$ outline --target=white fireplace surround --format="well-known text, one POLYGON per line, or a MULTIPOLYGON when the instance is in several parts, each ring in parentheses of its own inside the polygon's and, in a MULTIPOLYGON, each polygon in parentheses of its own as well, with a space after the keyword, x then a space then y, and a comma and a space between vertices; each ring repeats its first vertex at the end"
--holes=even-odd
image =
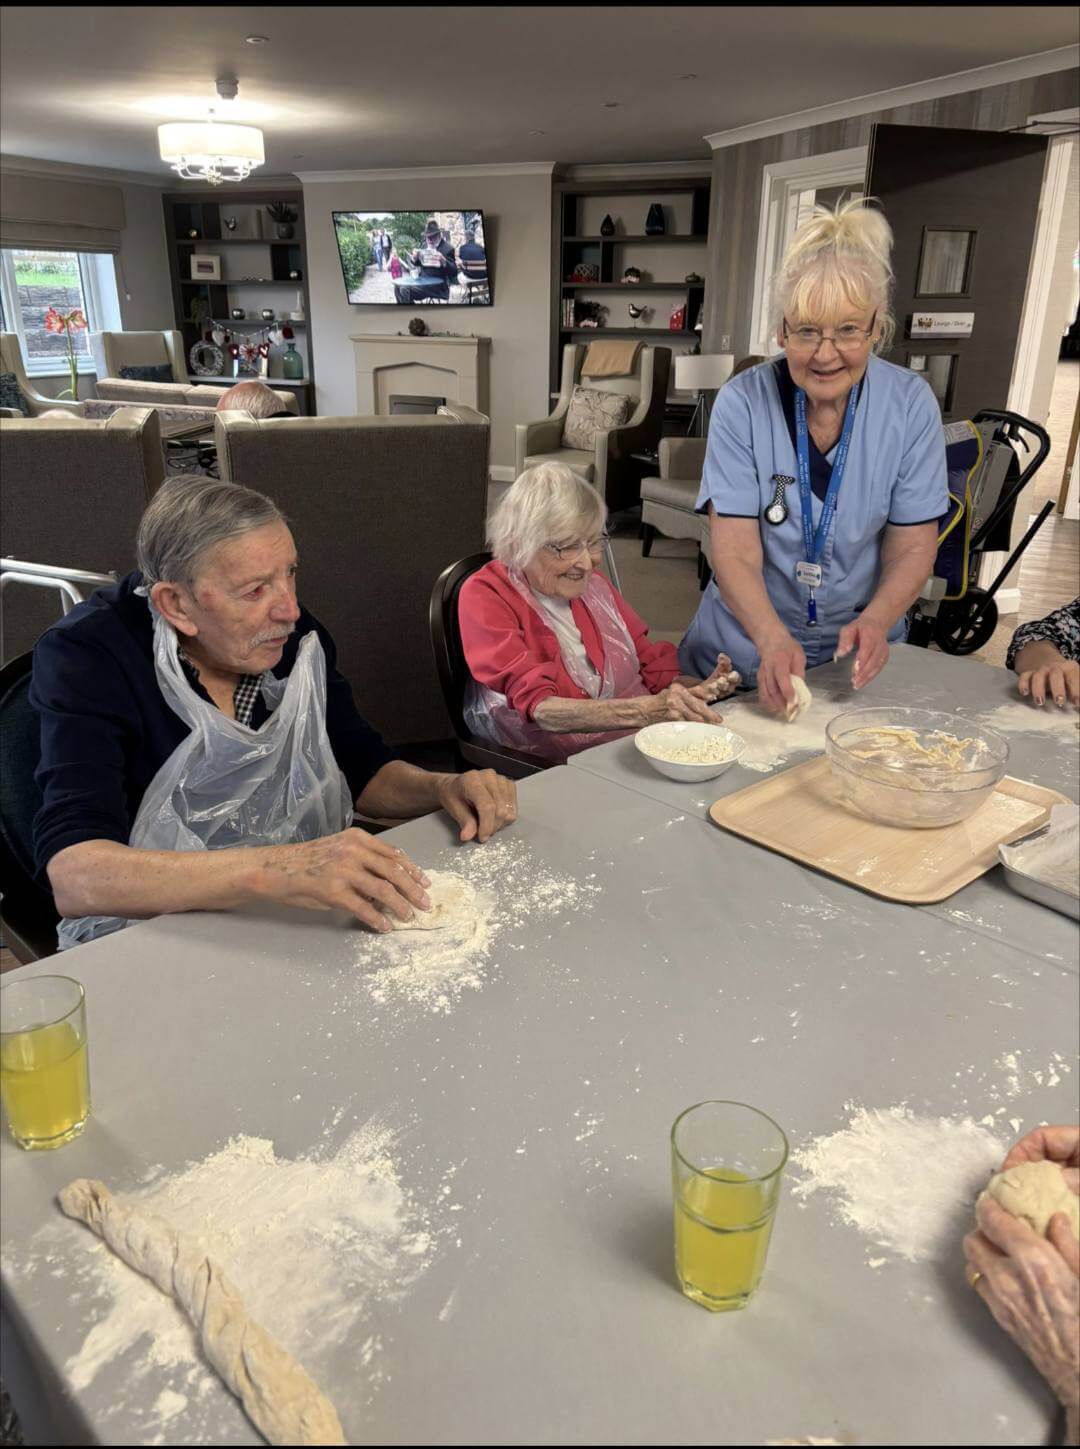
POLYGON ((448 402, 458 402, 486 414, 488 410, 488 357, 490 338, 467 337, 361 334, 351 336, 356 362, 358 414, 362 416, 389 416, 391 396, 406 394, 445 397, 448 402))

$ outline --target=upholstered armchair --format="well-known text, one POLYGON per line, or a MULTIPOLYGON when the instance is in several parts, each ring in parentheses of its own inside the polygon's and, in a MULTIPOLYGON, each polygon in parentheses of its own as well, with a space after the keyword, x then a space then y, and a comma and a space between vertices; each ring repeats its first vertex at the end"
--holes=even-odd
POLYGON ((641 485, 642 516, 641 520, 642 556, 649 557, 656 534, 675 539, 692 539, 699 543, 699 574, 704 580, 710 561, 709 525, 707 516, 695 511, 705 460, 707 439, 694 437, 669 437, 661 440, 659 447, 659 476, 646 476, 641 485))
POLYGON ((516 425, 516 474, 543 462, 556 461, 565 463, 597 488, 613 511, 633 507, 638 502, 642 478, 648 465, 631 455, 655 449, 660 439, 672 356, 670 348, 642 347, 638 352, 634 372, 623 376, 581 379, 581 369, 587 349, 585 344, 570 344, 564 347, 560 394, 553 413, 544 420, 516 425), (564 447, 563 434, 574 388, 578 383, 601 392, 629 395, 634 405, 626 423, 597 434, 593 450, 564 447))
MULTIPOLYGON (((59 410, 71 413, 76 416, 80 415, 81 405, 76 401, 51 398, 36 390, 25 372, 18 336, 14 333, 0 332, 0 375, 14 376, 17 390, 25 404, 29 416, 34 417, 46 411, 59 410)), ((6 407, 15 407, 14 399, 6 407)), ((18 415, 23 415, 21 409, 15 408, 18 415)))
MULTIPOLYGON (((99 389, 104 380, 120 383, 131 380, 121 378, 122 368, 157 368, 161 375, 139 380, 187 385, 188 377, 187 360, 181 333, 175 330, 157 331, 106 332, 92 333, 89 340, 95 366, 100 396, 106 396, 99 389)), ((120 402, 127 399, 113 397, 120 402)))

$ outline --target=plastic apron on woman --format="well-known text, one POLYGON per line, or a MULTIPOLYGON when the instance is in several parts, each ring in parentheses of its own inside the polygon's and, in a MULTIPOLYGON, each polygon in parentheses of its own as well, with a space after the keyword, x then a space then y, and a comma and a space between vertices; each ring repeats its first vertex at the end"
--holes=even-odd
MULTIPOLYGON (((128 845, 141 850, 189 851, 298 843, 340 832, 352 822, 350 790, 333 754, 326 730, 326 666, 322 646, 314 630, 303 639, 287 679, 265 678, 261 687, 266 704, 274 711, 258 730, 232 720, 196 693, 181 667, 176 632, 154 611, 154 673, 165 700, 191 731, 158 770, 141 800, 128 845)), ((62 919, 57 929, 62 950, 134 923, 121 917, 88 916, 62 919)))
MULTIPOLYGON (((808 625, 808 587, 796 581, 796 568, 805 553, 797 458, 771 362, 733 377, 718 393, 711 417, 705 465, 696 507, 703 511, 710 502, 719 516, 758 519, 762 544, 765 587, 780 620, 805 653, 808 669, 832 661, 840 630, 859 615, 878 587, 882 536, 887 525, 911 525, 939 520, 948 510, 943 424, 936 399, 923 378, 872 355, 861 383, 850 446, 833 522, 821 555, 822 580, 814 590, 818 624, 808 625), (765 521, 764 512, 774 500, 777 474, 793 480, 786 492, 787 517, 776 526, 765 521)), ((746 686, 754 686, 761 656, 723 600, 713 579, 679 648, 680 664, 686 673, 707 677, 719 652, 728 653, 746 686)), ((888 635, 891 643, 906 637, 906 619, 899 619, 888 635)), ((815 494, 812 498, 813 525, 816 530, 824 504, 815 494)))
MULTIPOLYGON (((581 598, 599 633, 604 655, 603 675, 599 675, 560 635, 559 622, 539 604, 522 572, 507 570, 507 575, 514 588, 559 640, 562 661, 571 679, 588 698, 605 700, 638 697, 651 693, 641 678, 641 666, 632 637, 616 605, 611 587, 600 574, 592 573, 581 598)), ((556 732, 545 730, 510 705, 505 696, 472 679, 466 689, 463 711, 468 728, 480 738, 560 761, 585 748, 621 738, 636 731, 624 730, 604 732, 556 732)), ((570 615, 570 626, 577 632, 570 615)))

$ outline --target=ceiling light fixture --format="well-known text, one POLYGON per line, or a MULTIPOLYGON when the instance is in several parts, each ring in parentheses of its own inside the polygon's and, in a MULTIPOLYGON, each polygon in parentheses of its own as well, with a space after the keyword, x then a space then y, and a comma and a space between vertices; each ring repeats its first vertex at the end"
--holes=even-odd
POLYGON ((259 34, 253 34, 245 37, 245 43, 252 45, 260 45, 269 43, 270 37, 259 34))
POLYGON ((548 134, 545 130, 535 129, 531 129, 526 133, 530 136, 544 136, 548 134))
MULTIPOLYGON (((187 121, 164 124, 158 127, 159 150, 162 159, 175 169, 182 179, 200 181, 210 185, 243 182, 265 159, 263 132, 257 127, 220 122, 211 106, 206 121, 187 121)), ((234 76, 221 76, 215 83, 220 100, 231 101, 237 96, 238 82, 234 76)))
POLYGON ((604 108, 612 109, 620 107, 622 103, 615 101, 601 103, 604 108))

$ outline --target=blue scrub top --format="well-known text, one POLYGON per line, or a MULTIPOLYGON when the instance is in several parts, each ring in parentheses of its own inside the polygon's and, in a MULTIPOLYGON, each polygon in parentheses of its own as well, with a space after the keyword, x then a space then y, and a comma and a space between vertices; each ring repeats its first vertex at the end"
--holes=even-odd
MULTIPOLYGON (((696 508, 702 512, 711 501, 717 515, 759 519, 766 589, 778 616, 805 652, 808 668, 831 661, 840 630, 860 613, 875 593, 880 569, 880 548, 885 526, 935 522, 948 512, 946 459, 942 417, 931 387, 915 373, 871 355, 861 387, 850 449, 832 528, 821 558, 824 579, 816 592, 818 625, 807 626, 807 588, 795 581, 795 567, 804 554, 801 508, 797 481, 787 488, 788 518, 777 527, 764 522, 763 511, 774 499, 774 473, 798 478, 796 451, 772 361, 737 375, 719 391, 712 411, 704 470, 696 508)), ((684 671, 705 678, 714 670, 717 653, 728 653, 747 686, 755 684, 760 655, 723 601, 714 581, 710 583, 678 651, 684 671)), ((905 637, 907 619, 901 618, 889 633, 891 642, 905 637)), ((813 514, 815 529, 823 506, 815 488, 813 514)))

